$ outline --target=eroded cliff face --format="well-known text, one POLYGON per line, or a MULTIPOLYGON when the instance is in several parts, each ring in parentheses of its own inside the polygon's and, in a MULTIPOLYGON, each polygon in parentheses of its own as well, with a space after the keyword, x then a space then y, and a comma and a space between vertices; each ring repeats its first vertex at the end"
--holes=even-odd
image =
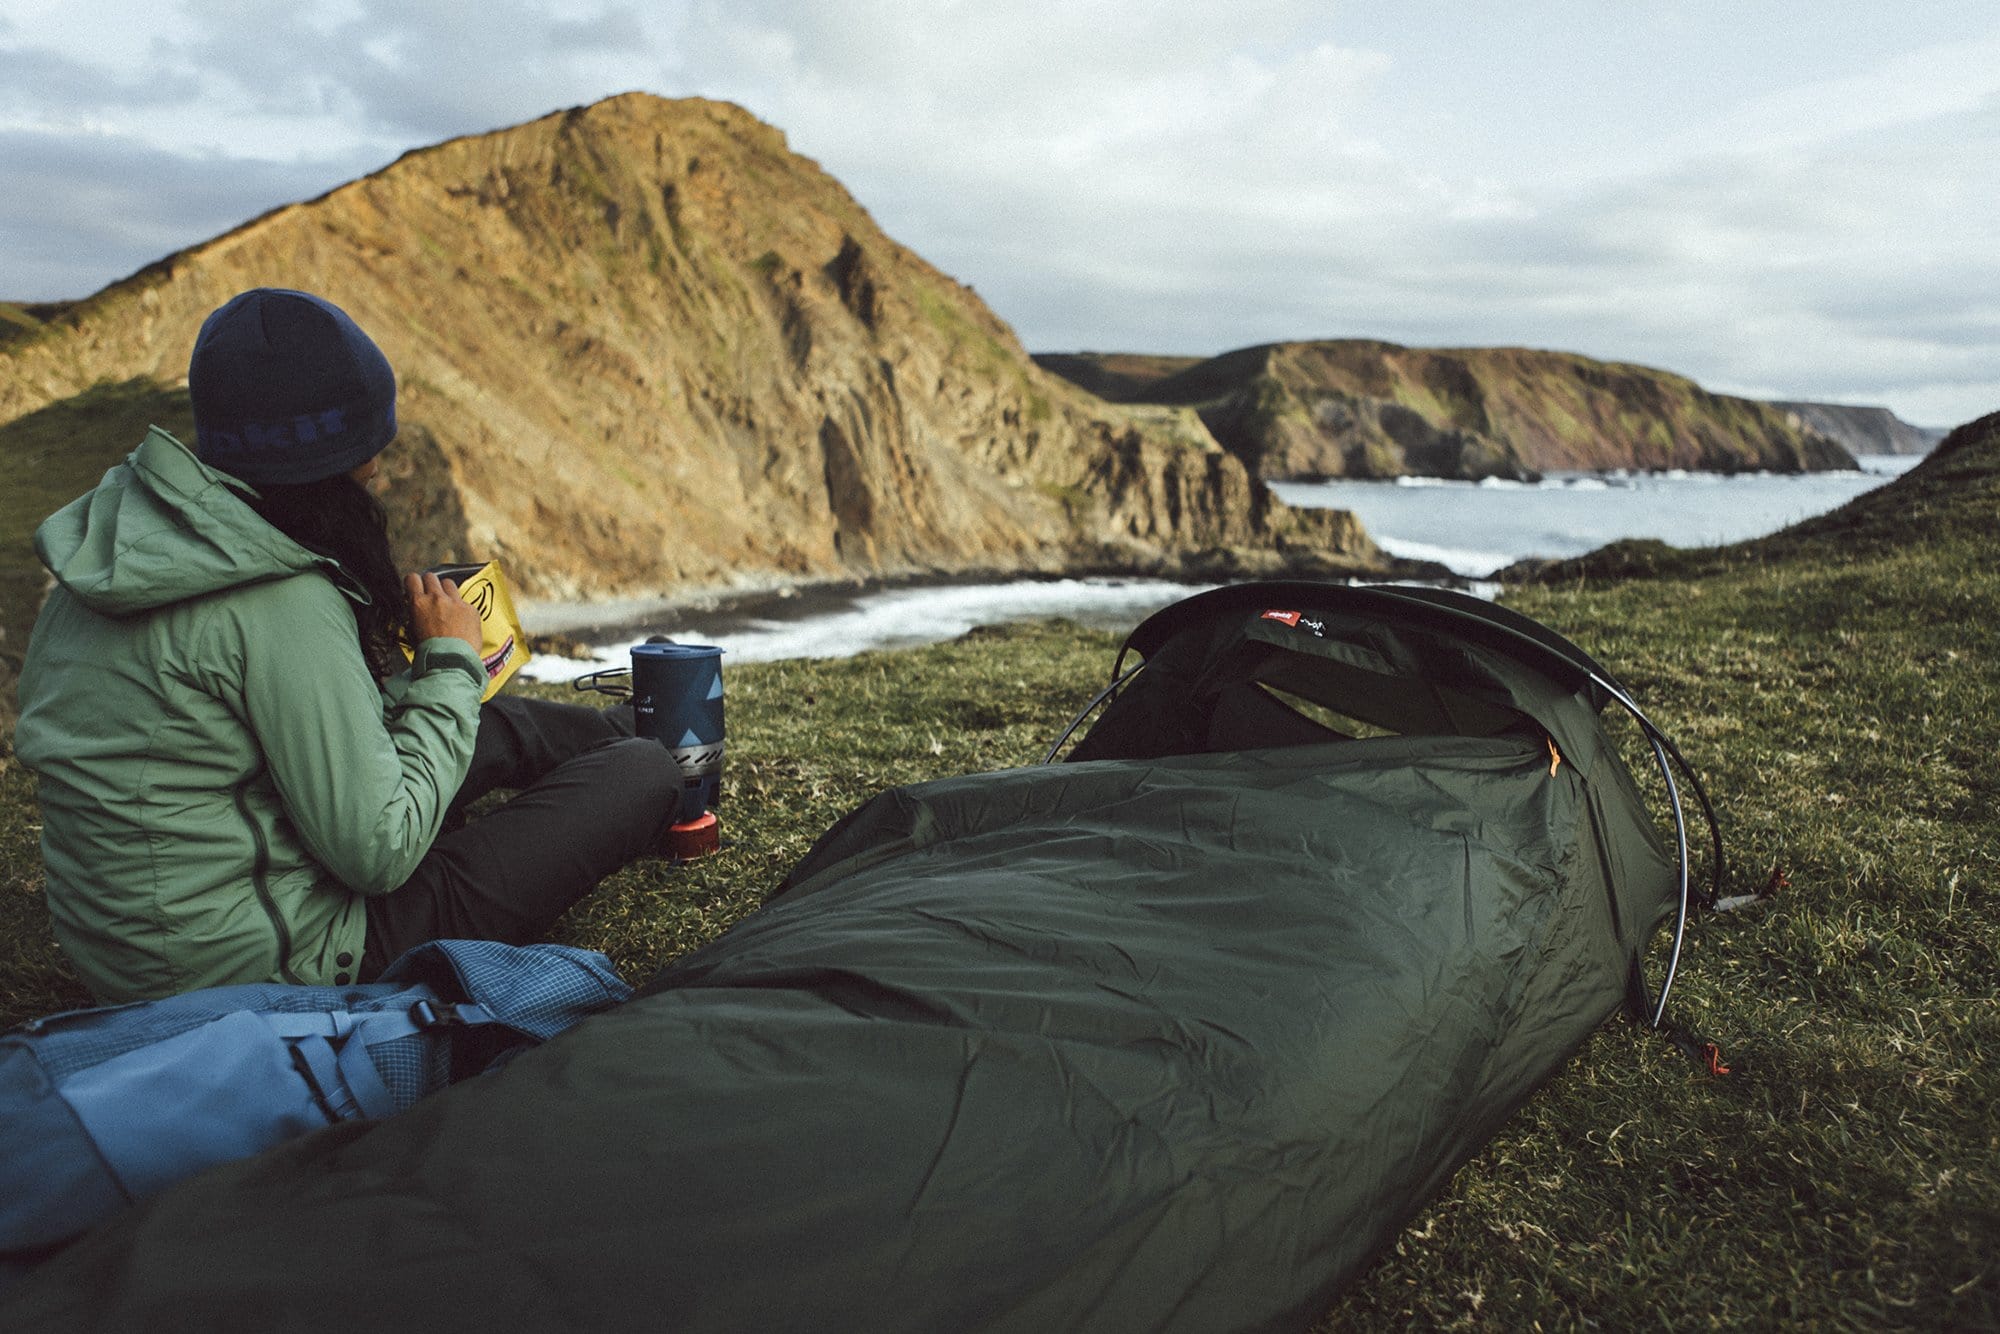
POLYGON ((200 319, 235 292, 260 284, 314 290, 341 304, 377 339, 399 373, 402 437, 389 456, 391 511, 422 560, 500 556, 525 594, 546 598, 740 587, 778 580, 979 569, 1383 568, 1379 554, 1351 519, 1295 514, 1274 500, 1189 410, 1111 406, 1038 369, 978 297, 884 235, 836 181, 787 149, 782 135, 733 105, 633 94, 409 154, 384 170, 169 258, 0 346, 0 423, 112 378, 180 382, 200 319))
POLYGON ((1219 441, 1262 478, 1433 476, 1469 478, 1531 476, 1551 470, 1667 469, 1802 471, 1855 465, 1846 449, 1805 420, 1773 405, 1708 392, 1688 379, 1665 372, 1568 354, 1511 348, 1423 349, 1367 340, 1262 344, 1189 365, 1167 358, 1076 354, 1039 357, 1041 365, 1118 400, 1194 407, 1219 441))

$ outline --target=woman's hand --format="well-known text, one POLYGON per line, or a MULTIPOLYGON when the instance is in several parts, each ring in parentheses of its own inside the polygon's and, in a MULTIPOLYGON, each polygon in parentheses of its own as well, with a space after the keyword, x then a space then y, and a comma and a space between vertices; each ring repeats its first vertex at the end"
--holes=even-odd
POLYGON ((482 623, 478 612, 460 596, 456 582, 427 572, 406 574, 405 585, 411 606, 410 627, 412 644, 419 644, 431 637, 457 638, 467 643, 477 652, 482 648, 482 623))

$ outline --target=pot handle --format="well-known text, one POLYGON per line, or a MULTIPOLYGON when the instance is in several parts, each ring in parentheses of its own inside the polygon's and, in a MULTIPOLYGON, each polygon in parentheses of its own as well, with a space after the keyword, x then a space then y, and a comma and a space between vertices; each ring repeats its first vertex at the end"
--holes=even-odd
POLYGON ((606 680, 611 677, 630 677, 631 667, 618 667, 591 672, 573 679, 571 683, 574 690, 601 693, 621 699, 629 699, 632 693, 630 683, 619 683, 606 680))

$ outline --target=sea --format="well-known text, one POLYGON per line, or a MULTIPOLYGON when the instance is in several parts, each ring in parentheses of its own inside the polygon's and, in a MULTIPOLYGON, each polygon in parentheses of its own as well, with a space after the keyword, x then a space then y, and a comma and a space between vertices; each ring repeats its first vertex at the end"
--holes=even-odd
MULTIPOLYGON (((1831 509, 1906 472, 1919 456, 1869 456, 1853 471, 1805 474, 1555 473, 1534 484, 1494 479, 1474 483, 1431 479, 1273 483, 1273 491, 1293 506, 1346 508, 1356 513, 1377 544, 1392 555, 1441 563, 1481 592, 1492 588, 1480 582, 1518 559, 1572 557, 1624 538, 1656 538, 1684 548, 1758 537, 1831 509)), ((952 639, 979 625, 1058 617, 1113 630, 1128 629, 1156 609, 1211 586, 1155 579, 1095 577, 928 584, 868 589, 817 588, 701 608, 652 608, 578 631, 576 609, 524 609, 529 633, 565 626, 587 646, 580 657, 536 656, 522 675, 554 682, 629 663, 629 647, 654 635, 724 648, 727 662, 836 657, 952 639)))
POLYGON ((1390 482, 1273 483, 1274 492, 1294 506, 1328 506, 1351 509, 1382 548, 1393 555, 1442 563, 1458 575, 1479 580, 1524 557, 1563 558, 1582 554, 1623 538, 1656 538, 1678 547, 1708 546, 1759 537, 1827 511, 1910 470, 1922 456, 1861 456, 1859 470, 1803 474, 1666 472, 1554 473, 1533 484, 1491 478, 1477 483, 1403 477, 1390 482))

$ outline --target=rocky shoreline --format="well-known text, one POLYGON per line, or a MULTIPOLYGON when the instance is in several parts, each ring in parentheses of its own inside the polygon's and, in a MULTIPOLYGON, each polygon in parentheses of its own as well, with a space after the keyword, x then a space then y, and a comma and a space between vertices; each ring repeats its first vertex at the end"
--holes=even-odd
POLYGON ((1210 560, 1190 559, 1142 566, 1104 561, 1061 570, 983 569, 908 572, 835 579, 756 580, 642 596, 571 600, 514 597, 515 609, 535 651, 576 657, 576 650, 624 632, 696 617, 799 619, 870 594, 896 590, 1098 578, 1128 578, 1211 584, 1255 578, 1429 582, 1462 587, 1468 582, 1440 563, 1384 556, 1379 562, 1340 564, 1307 552, 1302 558, 1276 562, 1244 558, 1243 553, 1214 553, 1210 560))

